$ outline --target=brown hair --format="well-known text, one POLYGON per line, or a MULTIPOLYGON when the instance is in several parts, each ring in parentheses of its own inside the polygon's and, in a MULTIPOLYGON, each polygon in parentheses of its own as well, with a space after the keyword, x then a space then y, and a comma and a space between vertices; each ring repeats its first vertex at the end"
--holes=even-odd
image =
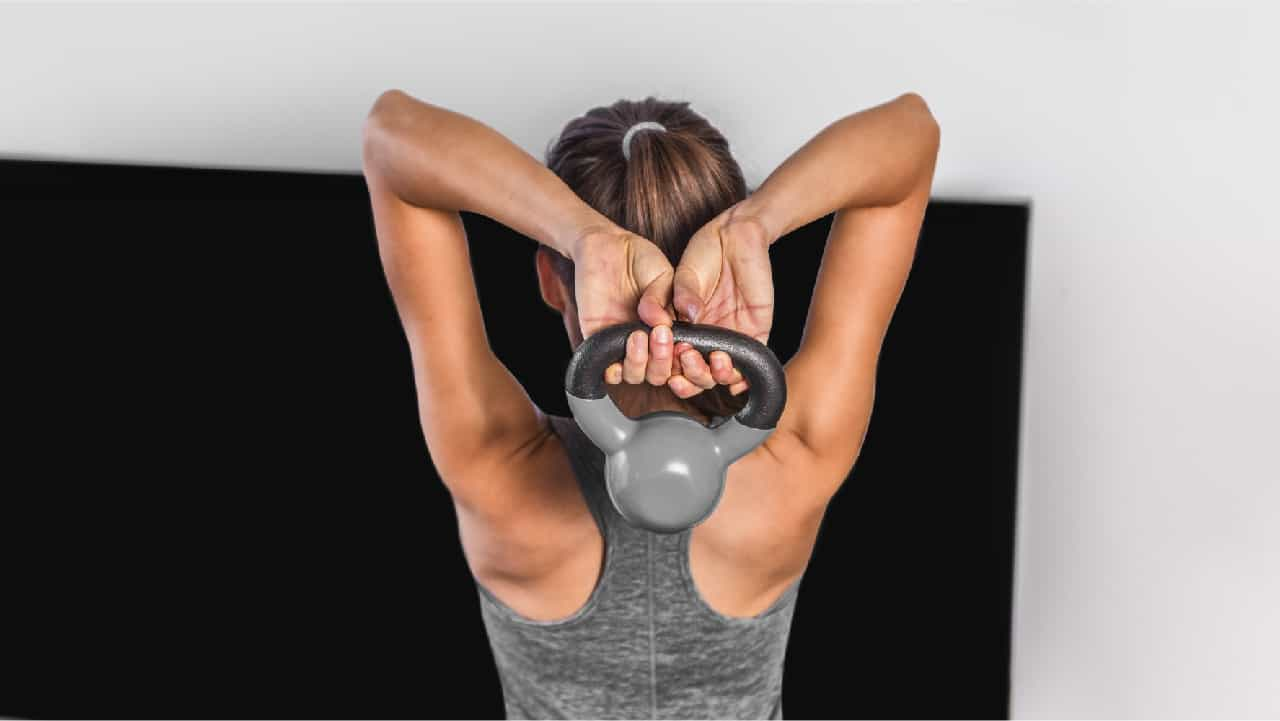
MULTIPOLYGON (((639 101, 620 100, 607 107, 596 107, 567 123, 558 138, 547 148, 546 165, 586 203, 624 229, 652 241, 676 266, 690 237, 708 221, 749 195, 740 166, 730 153, 728 140, 702 116, 688 108, 689 102, 663 101, 651 96, 639 101), (628 161, 620 144, 629 127, 644 120, 658 122, 667 130, 635 132, 630 143, 628 161)), ((710 415, 733 416, 745 403, 747 395, 731 396, 724 385, 686 400, 695 408, 710 415)), ((574 287, 573 262, 553 250, 539 249, 550 254, 559 277, 570 288, 574 287)))

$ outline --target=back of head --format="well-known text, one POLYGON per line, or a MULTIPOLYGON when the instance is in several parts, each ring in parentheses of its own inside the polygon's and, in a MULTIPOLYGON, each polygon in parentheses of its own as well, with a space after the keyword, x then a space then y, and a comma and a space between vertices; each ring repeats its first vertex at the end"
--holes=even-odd
MULTIPOLYGON (((620 100, 609 106, 594 108, 569 122, 547 151, 546 165, 585 202, 620 227, 653 241, 676 266, 690 237, 709 220, 749 195, 741 169, 730 153, 727 139, 703 117, 689 108, 689 102, 661 101, 651 96, 640 101, 620 100), (622 138, 634 124, 646 121, 660 123, 666 131, 646 130, 634 133, 629 144, 629 158, 623 154, 622 138)), ((732 415, 744 405, 746 397, 729 395, 726 387, 718 386, 688 400, 695 408, 712 415, 732 415)), ((557 273, 569 288, 573 288, 573 263, 551 250, 557 273)))

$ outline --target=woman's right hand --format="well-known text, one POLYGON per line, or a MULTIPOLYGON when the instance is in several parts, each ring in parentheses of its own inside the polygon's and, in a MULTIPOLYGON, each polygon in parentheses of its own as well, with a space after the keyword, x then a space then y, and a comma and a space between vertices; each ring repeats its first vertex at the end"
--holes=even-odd
POLYGON ((673 300, 678 318, 692 322, 721 325, 766 343, 771 326, 774 302, 771 266, 768 251, 773 240, 763 220, 750 209, 749 198, 730 207, 708 222, 692 236, 675 270, 673 300))
MULTIPOLYGON (((774 297, 769 248, 774 239, 760 216, 754 212, 749 198, 725 210, 698 230, 690 240, 675 270, 673 300, 678 319, 722 326, 750 336, 763 343, 767 343, 773 317, 774 297)), ((749 386, 740 376, 728 382, 731 394, 739 394, 749 386)), ((712 357, 711 375, 721 382, 731 374, 722 368, 717 372, 717 359, 712 357)), ((673 379, 672 388, 678 395, 688 386, 680 379, 673 379)), ((695 373, 703 370, 695 366, 695 373)))

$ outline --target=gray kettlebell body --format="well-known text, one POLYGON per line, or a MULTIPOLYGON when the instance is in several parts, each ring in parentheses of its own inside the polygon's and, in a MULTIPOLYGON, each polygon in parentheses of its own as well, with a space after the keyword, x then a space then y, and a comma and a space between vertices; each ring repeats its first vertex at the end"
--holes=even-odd
POLYGON ((603 368, 625 356, 625 340, 635 329, 648 330, 643 324, 631 323, 604 329, 591 336, 576 350, 566 376, 566 393, 572 414, 582 430, 606 456, 606 485, 614 506, 629 524, 658 533, 676 533, 704 521, 714 510, 723 494, 728 466, 763 442, 772 432, 785 402, 785 384, 781 366, 768 347, 749 337, 724 328, 677 323, 672 327, 675 342, 687 341, 700 351, 725 350, 750 383, 748 403, 738 414, 711 428, 677 411, 658 411, 633 420, 623 415, 604 391, 603 368))

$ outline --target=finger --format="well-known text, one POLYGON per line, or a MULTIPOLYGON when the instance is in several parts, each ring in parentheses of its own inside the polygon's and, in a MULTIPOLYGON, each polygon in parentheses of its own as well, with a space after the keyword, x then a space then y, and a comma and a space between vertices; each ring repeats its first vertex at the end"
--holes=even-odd
POLYGON ((674 349, 673 358, 672 375, 683 375, 683 368, 679 359, 681 354, 693 348, 688 342, 682 341, 675 344, 674 349))
POLYGON ((681 355, 681 364, 683 371, 683 377, 704 390, 714 388, 716 383, 707 364, 696 350, 689 350, 681 355))
POLYGON ((645 372, 648 356, 648 345, 647 332, 640 330, 635 330, 628 338, 626 356, 623 362, 623 378, 626 383, 635 384, 643 382, 645 378, 645 372))
POLYGON ((743 382, 736 383, 729 386, 729 391, 731 395, 735 396, 749 389, 746 381, 741 381, 743 382))
POLYGON ((733 384, 746 382, 745 378, 739 369, 735 368, 731 369, 730 377, 727 383, 731 385, 733 384))
POLYGON ((674 319, 670 313, 668 300, 672 291, 673 275, 670 271, 659 275, 644 289, 638 303, 637 310, 640 319, 651 327, 662 326, 670 327, 674 319))
POLYGON ((673 292, 673 304, 680 319, 691 322, 695 322, 700 314, 703 306, 701 294, 701 283, 695 271, 687 266, 677 267, 674 275, 673 292))
POLYGON ((741 380, 740 374, 732 365, 731 358, 723 351, 716 350, 710 354, 711 369, 712 375, 717 384, 728 385, 741 380))
POLYGON ((622 380, 622 365, 619 363, 613 363, 606 368, 605 373, 605 382, 608 384, 619 384, 622 380))
POLYGON ((702 389, 692 383, 684 376, 674 375, 668 379, 667 385, 676 396, 682 399, 687 399, 701 393, 702 389))
POLYGON ((649 339, 649 359, 647 364, 646 379, 650 384, 658 386, 664 385, 672 373, 673 347, 673 338, 670 328, 664 324, 654 327, 649 339))
POLYGON ((672 300, 678 316, 687 321, 696 322, 703 311, 704 299, 709 297, 718 282, 723 262, 723 251, 713 221, 697 231, 689 240, 674 271, 672 300))

